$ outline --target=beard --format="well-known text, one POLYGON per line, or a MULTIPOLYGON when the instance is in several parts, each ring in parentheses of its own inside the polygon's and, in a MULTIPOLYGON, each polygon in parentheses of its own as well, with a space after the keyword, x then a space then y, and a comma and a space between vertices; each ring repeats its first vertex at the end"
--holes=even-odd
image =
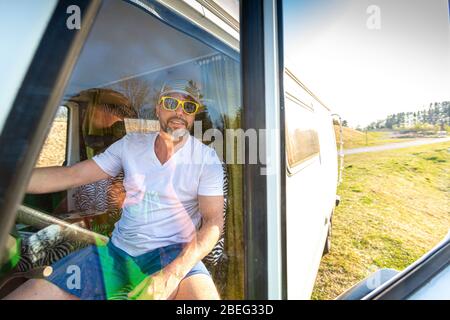
POLYGON ((161 127, 163 131, 169 135, 172 139, 172 141, 178 141, 180 140, 187 135, 190 134, 187 121, 181 118, 175 116, 168 119, 165 123, 161 123, 161 127), (169 124, 172 120, 181 121, 184 125, 184 129, 183 127, 179 128, 171 128, 169 124))

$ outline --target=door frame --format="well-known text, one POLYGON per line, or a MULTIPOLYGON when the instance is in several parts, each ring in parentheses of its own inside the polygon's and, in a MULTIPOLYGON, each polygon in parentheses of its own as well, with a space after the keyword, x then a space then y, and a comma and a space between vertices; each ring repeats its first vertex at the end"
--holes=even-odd
POLYGON ((240 42, 243 103, 243 130, 267 130, 264 141, 259 141, 258 146, 264 148, 265 163, 249 164, 249 140, 245 146, 246 154, 244 170, 244 190, 245 290, 245 299, 287 299, 286 247, 285 182, 286 173, 284 147, 284 107, 283 69, 282 5, 281 0, 265 0, 261 1, 240 1, 240 42))

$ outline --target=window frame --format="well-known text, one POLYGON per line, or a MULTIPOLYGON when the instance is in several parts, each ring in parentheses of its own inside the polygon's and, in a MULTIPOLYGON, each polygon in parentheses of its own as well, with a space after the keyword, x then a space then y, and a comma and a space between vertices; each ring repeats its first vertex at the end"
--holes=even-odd
MULTIPOLYGON (((245 275, 246 290, 245 295, 246 299, 287 299, 286 226, 286 196, 284 191, 286 187, 286 173, 285 153, 281 152, 278 164, 274 165, 278 179, 261 174, 261 170, 266 168, 261 163, 244 165, 244 175, 245 251, 246 270, 245 275)), ((240 1, 240 17, 246 17, 240 19, 241 58, 243 105, 243 117, 244 129, 274 129, 284 133, 285 128, 284 113, 284 94, 283 69, 284 71, 282 0, 266 0, 257 2, 240 1), (263 106, 266 112, 260 112, 263 106), (275 128, 270 127, 275 124, 275 128)), ((280 134, 272 141, 266 141, 265 150, 274 148, 277 152, 285 149, 285 141, 284 134, 280 134)), ((246 151, 249 147, 247 142, 246 151)))
POLYGON ((0 209, 3 214, 0 217, 0 244, 4 243, 13 226, 20 202, 26 190, 27 183, 47 133, 47 126, 52 120, 67 83, 84 42, 88 35, 95 17, 102 3, 102 0, 84 1, 77 3, 82 17, 80 29, 71 30, 67 28, 66 21, 68 16, 67 9, 73 2, 66 0, 60 0, 55 8, 15 98, 0 136, 0 154, 9 156, 0 158, 1 173, 0 188, 0 209))
POLYGON ((189 37, 193 38, 210 47, 239 62, 240 60, 240 53, 222 39, 220 39, 216 36, 195 24, 195 21, 174 11, 175 8, 170 8, 163 4, 165 1, 147 0, 145 2, 138 0, 121 0, 132 5, 159 20, 168 26, 175 29, 189 37))

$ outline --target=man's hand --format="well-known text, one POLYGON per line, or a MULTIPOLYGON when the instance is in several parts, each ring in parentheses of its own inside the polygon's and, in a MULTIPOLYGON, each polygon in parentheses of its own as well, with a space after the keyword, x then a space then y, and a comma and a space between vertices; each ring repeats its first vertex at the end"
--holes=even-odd
POLYGON ((128 298, 134 300, 166 300, 172 297, 176 293, 179 284, 183 278, 178 276, 164 268, 160 271, 147 277, 132 291, 128 294, 128 298))

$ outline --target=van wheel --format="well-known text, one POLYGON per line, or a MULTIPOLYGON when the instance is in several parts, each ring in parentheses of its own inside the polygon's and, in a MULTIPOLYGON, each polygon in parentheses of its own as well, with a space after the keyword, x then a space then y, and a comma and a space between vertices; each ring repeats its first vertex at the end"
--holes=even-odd
POLYGON ((330 220, 330 224, 328 230, 328 232, 324 248, 323 252, 323 256, 329 253, 330 253, 331 249, 331 245, 332 229, 332 220, 330 220))

